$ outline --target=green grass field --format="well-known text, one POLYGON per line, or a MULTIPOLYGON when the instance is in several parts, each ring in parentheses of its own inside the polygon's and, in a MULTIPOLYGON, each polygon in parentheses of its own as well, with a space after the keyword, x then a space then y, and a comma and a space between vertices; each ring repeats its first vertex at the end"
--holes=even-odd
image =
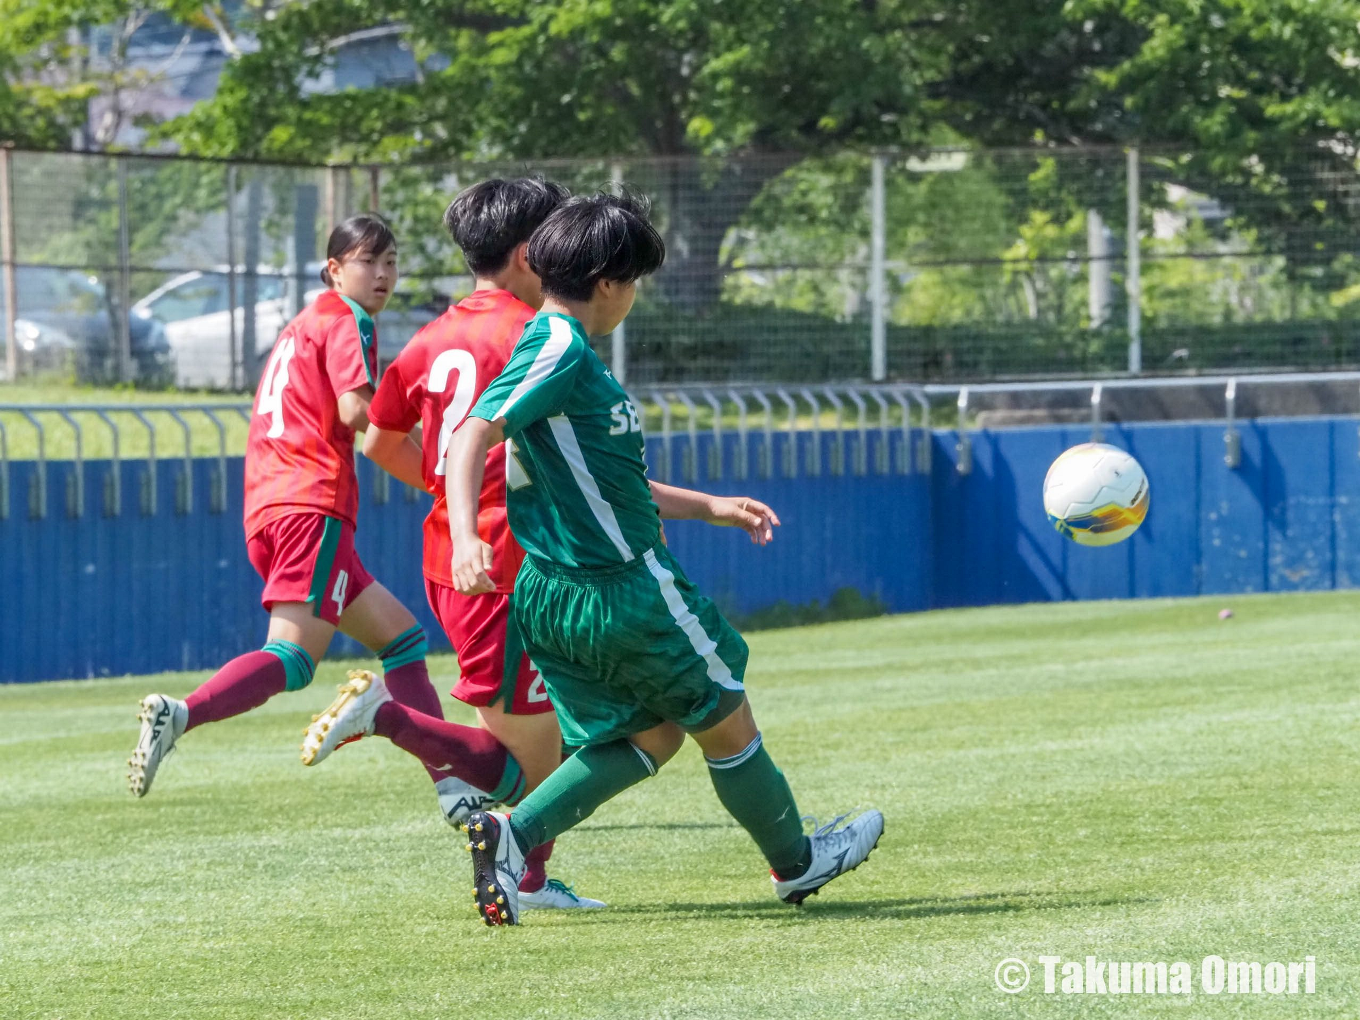
MULTIPOLYGON (((136 737, 135 701, 152 688, 183 695, 199 674, 0 688, 0 861, 0 1015, 6 1018, 695 1017, 1332 1017, 1353 1015, 1360 998, 1360 735, 1360 593, 1008 608, 927 614, 753 635, 749 685, 768 745, 789 776, 803 811, 821 816, 878 805, 888 818, 885 837, 870 862, 797 910, 775 902, 756 850, 720 810, 695 748, 560 839, 553 872, 612 907, 588 914, 529 914, 521 929, 485 930, 473 914, 466 854, 438 814, 423 770, 386 742, 372 738, 307 771, 296 760, 301 731, 343 672, 328 665, 308 692, 278 698, 253 715, 189 733, 144 802, 125 793, 122 765, 136 737), (1038 956, 1191 962, 1192 996, 1043 995, 1038 956), (1200 961, 1206 954, 1259 962, 1317 959, 1316 995, 1210 996, 1199 990, 1200 961), (1007 956, 1027 960, 1035 980, 1015 997, 996 990, 993 969, 1007 956)), ((446 689, 454 664, 443 656, 432 667, 446 689)))

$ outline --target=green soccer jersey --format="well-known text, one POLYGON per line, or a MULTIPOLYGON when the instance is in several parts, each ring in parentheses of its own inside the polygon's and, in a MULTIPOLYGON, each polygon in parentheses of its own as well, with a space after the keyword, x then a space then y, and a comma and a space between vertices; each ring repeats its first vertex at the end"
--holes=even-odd
POLYGON ((508 520, 514 536, 532 558, 569 567, 607 567, 634 560, 659 541, 661 520, 647 483, 641 422, 628 396, 590 346, 579 320, 556 313, 540 313, 526 326, 503 372, 483 393, 469 415, 490 421, 505 418, 508 520))

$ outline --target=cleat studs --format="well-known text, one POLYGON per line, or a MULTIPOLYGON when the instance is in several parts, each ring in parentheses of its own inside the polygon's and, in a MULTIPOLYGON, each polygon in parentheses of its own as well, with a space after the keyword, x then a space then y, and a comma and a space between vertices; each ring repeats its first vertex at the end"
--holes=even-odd
POLYGON ((478 822, 475 827, 475 831, 479 832, 479 833, 483 831, 484 827, 483 823, 478 822))
POLYGON ((508 916, 506 911, 502 910, 500 913, 500 920, 506 920, 508 916))
POLYGON ((487 888, 488 892, 493 894, 496 892, 496 888, 494 884, 489 884, 487 888))
POLYGON ((498 896, 496 900, 497 905, 504 905, 505 901, 504 896, 498 896))
POLYGON ((465 823, 460 825, 461 832, 468 833, 469 831, 469 826, 465 823))
POLYGON ((466 843, 465 849, 467 852, 471 852, 473 848, 472 842, 466 843))
POLYGON ((477 849, 480 851, 485 851, 487 847, 486 841, 482 840, 477 845, 477 849))

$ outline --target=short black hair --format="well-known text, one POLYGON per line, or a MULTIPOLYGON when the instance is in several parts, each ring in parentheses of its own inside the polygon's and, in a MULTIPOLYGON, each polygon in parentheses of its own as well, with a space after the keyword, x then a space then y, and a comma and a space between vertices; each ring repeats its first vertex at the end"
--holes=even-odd
POLYGON ((469 270, 478 276, 498 272, 505 268, 514 249, 526 241, 552 212, 570 196, 568 190, 561 185, 537 176, 509 180, 498 178, 484 181, 466 188, 455 197, 444 213, 443 223, 462 252, 469 270))
MULTIPOLYGON (((381 215, 367 213, 350 217, 334 228, 329 236, 326 255, 328 259, 343 261, 345 257, 356 252, 376 256, 396 246, 395 236, 390 226, 381 215)), ((333 282, 324 263, 320 272, 321 281, 328 287, 333 286, 333 282)))
POLYGON ((602 279, 627 283, 657 271, 665 261, 665 243, 649 220, 649 204, 645 198, 629 192, 622 195, 600 192, 570 199, 553 212, 533 234, 528 249, 529 267, 541 278, 543 294, 563 300, 587 301, 592 297, 597 283, 602 279))

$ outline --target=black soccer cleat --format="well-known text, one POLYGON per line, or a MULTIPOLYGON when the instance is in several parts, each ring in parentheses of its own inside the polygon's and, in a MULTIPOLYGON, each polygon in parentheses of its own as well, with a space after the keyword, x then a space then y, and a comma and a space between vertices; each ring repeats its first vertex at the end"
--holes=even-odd
POLYGON ((474 897, 478 913, 488 927, 519 924, 518 886, 525 872, 524 856, 509 828, 509 815, 478 810, 471 813, 462 828, 468 839, 466 848, 472 855, 474 878, 474 897))

